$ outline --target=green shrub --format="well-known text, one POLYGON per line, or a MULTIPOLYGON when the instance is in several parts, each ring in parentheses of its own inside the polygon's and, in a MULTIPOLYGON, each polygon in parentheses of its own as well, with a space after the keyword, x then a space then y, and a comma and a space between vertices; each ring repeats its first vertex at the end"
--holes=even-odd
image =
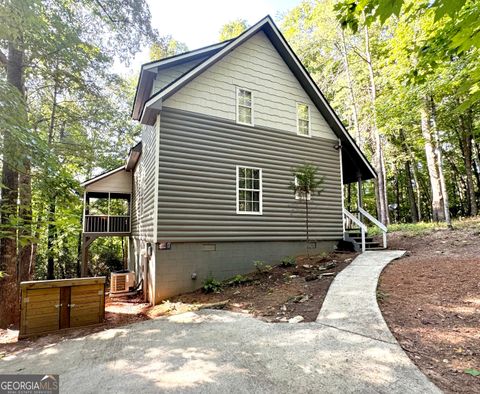
POLYGON ((263 261, 254 261, 253 263, 258 272, 263 273, 264 273, 268 272, 272 270, 272 266, 270 265, 265 264, 265 262, 263 261))
POLYGON ((250 282, 252 280, 242 275, 237 275, 227 281, 227 284, 231 286, 239 285, 250 282))
POLYGON ((296 261, 295 257, 289 256, 287 256, 282 259, 281 264, 282 267, 289 267, 294 266, 296 265, 296 261))
POLYGON ((222 288, 222 283, 210 276, 204 280, 202 287, 202 290, 206 293, 214 293, 212 292, 218 293, 220 292, 222 288))

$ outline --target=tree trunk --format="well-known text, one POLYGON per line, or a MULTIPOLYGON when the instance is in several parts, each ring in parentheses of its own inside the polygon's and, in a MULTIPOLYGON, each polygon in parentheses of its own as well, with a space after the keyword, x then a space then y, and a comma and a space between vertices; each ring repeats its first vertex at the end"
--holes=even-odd
POLYGON ((396 208, 394 212, 394 218, 397 224, 400 220, 400 216, 401 196, 399 176, 401 170, 396 168, 395 169, 395 192, 396 204, 396 208))
MULTIPOLYGON (((37 209, 37 213, 36 222, 34 228, 34 232, 33 232, 35 240, 41 239, 40 238, 41 230, 42 228, 43 218, 47 216, 45 212, 44 200, 43 198, 37 209)), ((36 240, 32 246, 32 256, 31 260, 32 264, 30 268, 30 277, 33 278, 35 273, 35 268, 37 248, 36 240)))
MULTIPOLYGON (((18 190, 18 157, 19 149, 16 139, 9 130, 5 130, 3 144, 3 161, 1 183, 1 199, 0 203, 1 209, 1 217, 0 221, 1 229, 4 234, 0 240, 0 271, 4 273, 0 281, 0 292, 1 296, 0 309, 0 328, 5 328, 12 324, 16 325, 19 321, 19 298, 17 256, 17 231, 13 223, 18 216, 17 208, 18 190)), ((11 41, 8 45, 7 74, 7 82, 17 89, 23 98, 24 94, 23 62, 24 52, 11 41)))
POLYGON ((18 271, 19 282, 30 280, 34 262, 32 261, 33 257, 32 228, 31 181, 30 159, 24 159, 22 172, 19 177, 19 199, 20 203, 19 210, 19 216, 21 223, 18 236, 20 242, 18 264, 18 271))
MULTIPOLYGON (((48 194, 50 202, 48 207, 48 211, 47 215, 48 219, 47 234, 47 251, 48 255, 47 260, 47 279, 55 279, 55 263, 53 247, 54 243, 56 230, 55 221, 55 205, 56 197, 53 190, 53 195, 49 193, 48 194)), ((48 147, 51 148, 53 142, 55 126, 57 101, 58 87, 56 72, 54 75, 54 84, 52 98, 52 105, 48 133, 48 147)))
POLYGON ((415 200, 415 196, 412 184, 412 179, 411 164, 409 160, 408 159, 405 163, 406 184, 409 201, 410 211, 411 215, 411 219, 413 223, 417 223, 419 219, 418 218, 418 212, 417 205, 415 200))
POLYGON ((54 253, 53 246, 54 248, 55 230, 56 232, 55 223, 55 209, 56 211, 55 197, 51 203, 50 202, 48 213, 47 241, 47 251, 48 255, 47 262, 47 279, 55 279, 54 268, 55 267, 54 260, 54 253))
POLYGON ((445 220, 444 208, 443 203, 443 198, 441 190, 440 178, 435 156, 435 150, 431 127, 430 110, 429 99, 425 96, 421 112, 421 124, 422 134, 424 138, 424 143, 431 189, 432 201, 432 219, 437 222, 445 220))
POLYGON ((437 162, 438 171, 441 190, 443 201, 444 217, 448 228, 452 229, 451 216, 450 218, 448 191, 446 187, 446 183, 444 175, 443 159, 443 155, 441 143, 436 121, 436 110, 435 103, 432 96, 430 98, 430 104, 432 124, 432 129, 435 141, 435 155, 437 162))
POLYGON ((308 258, 310 258, 309 247, 309 212, 308 199, 308 195, 306 192, 305 199, 305 207, 306 231, 306 244, 307 254, 308 258))
POLYGON ((417 166, 413 165, 416 161, 415 156, 406 140, 403 130, 401 130, 401 137, 404 144, 404 147, 410 159, 408 161, 412 167, 413 171, 408 174, 413 175, 414 185, 415 183, 416 204, 417 220, 422 222, 422 202, 420 185, 417 173, 417 166))
POLYGON ((460 171, 460 170, 452 159, 448 160, 448 161, 456 180, 456 188, 458 193, 460 204, 460 210, 459 208, 460 215, 466 216, 468 212, 468 201, 464 201, 468 199, 465 192, 468 188, 466 182, 461 175, 464 172, 460 171))
MULTIPOLYGON (((81 270, 82 256, 82 231, 80 231, 77 240, 77 248, 76 269, 76 274, 78 278, 80 278, 82 274, 81 270)), ((83 215, 82 215, 80 221, 80 225, 82 229, 83 227, 83 215)))
POLYGON ((388 225, 389 221, 386 184, 386 176, 382 144, 380 135, 378 130, 376 116, 376 96, 377 94, 373 68, 370 51, 369 34, 368 28, 365 26, 365 58, 369 71, 372 114, 372 131, 374 135, 375 146, 374 161, 377 173, 377 178, 375 182, 376 193, 379 218, 384 225, 388 225))
POLYGON ((465 170, 467 187, 467 195, 469 206, 469 212, 471 216, 476 216, 478 213, 478 209, 476 199, 473 175, 473 159, 472 161, 473 147, 472 143, 473 135, 472 128, 469 123, 469 119, 466 119, 464 115, 461 115, 460 118, 462 134, 462 142, 464 161, 465 170))
POLYGON ((355 95, 354 93, 353 80, 351 76, 350 66, 348 56, 346 45, 344 29, 340 29, 341 33, 342 41, 342 53, 344 65, 346 73, 349 92, 351 102, 353 123, 356 139, 358 146, 362 149, 363 144, 361 138, 359 125, 358 114, 358 107, 355 95))
POLYGON ((479 146, 474 140, 473 142, 473 167, 475 176, 477 183, 477 190, 480 189, 480 174, 479 170, 480 166, 480 153, 479 146))
POLYGON ((415 184, 415 188, 417 201, 417 205, 418 221, 422 222, 422 215, 423 217, 422 210, 422 198, 420 185, 416 167, 414 167, 412 173, 415 184))

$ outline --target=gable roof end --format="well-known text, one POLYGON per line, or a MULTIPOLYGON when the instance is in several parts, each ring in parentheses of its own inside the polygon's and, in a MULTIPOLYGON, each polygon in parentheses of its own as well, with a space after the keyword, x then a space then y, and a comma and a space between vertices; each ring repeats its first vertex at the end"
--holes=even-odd
POLYGON ((219 51, 232 40, 229 40, 211 45, 158 60, 151 61, 142 65, 137 84, 131 116, 135 120, 140 120, 144 102, 150 98, 153 82, 159 69, 170 67, 187 62, 205 56, 211 56, 219 51))
POLYGON ((152 125, 163 101, 172 95, 240 45, 261 30, 265 33, 320 112, 341 142, 342 150, 342 158, 344 183, 351 183, 361 179, 377 178, 375 171, 346 129, 339 118, 307 71, 277 27, 270 16, 267 16, 234 39, 228 42, 218 51, 185 73, 148 99, 143 106, 143 110, 140 115, 140 122, 152 125))
POLYGON ((112 170, 106 171, 92 178, 86 180, 80 184, 81 187, 85 187, 98 181, 114 174, 118 172, 126 170, 124 165, 121 166, 116 168, 112 170))

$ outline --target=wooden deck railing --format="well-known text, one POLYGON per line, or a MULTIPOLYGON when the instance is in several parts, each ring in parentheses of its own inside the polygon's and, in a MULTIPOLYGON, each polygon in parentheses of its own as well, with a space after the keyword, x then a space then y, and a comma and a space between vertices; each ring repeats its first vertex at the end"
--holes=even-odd
POLYGON ((119 216, 97 215, 85 215, 84 228, 84 233, 130 233, 130 216, 119 216))

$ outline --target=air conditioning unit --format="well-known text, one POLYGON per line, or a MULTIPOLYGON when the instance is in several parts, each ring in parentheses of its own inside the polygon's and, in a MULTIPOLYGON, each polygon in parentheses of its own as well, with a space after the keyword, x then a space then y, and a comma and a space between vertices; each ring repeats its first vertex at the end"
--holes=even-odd
POLYGON ((117 272, 111 272, 110 289, 110 294, 117 294, 126 293, 130 291, 134 288, 135 284, 135 273, 130 271, 121 271, 117 272))

